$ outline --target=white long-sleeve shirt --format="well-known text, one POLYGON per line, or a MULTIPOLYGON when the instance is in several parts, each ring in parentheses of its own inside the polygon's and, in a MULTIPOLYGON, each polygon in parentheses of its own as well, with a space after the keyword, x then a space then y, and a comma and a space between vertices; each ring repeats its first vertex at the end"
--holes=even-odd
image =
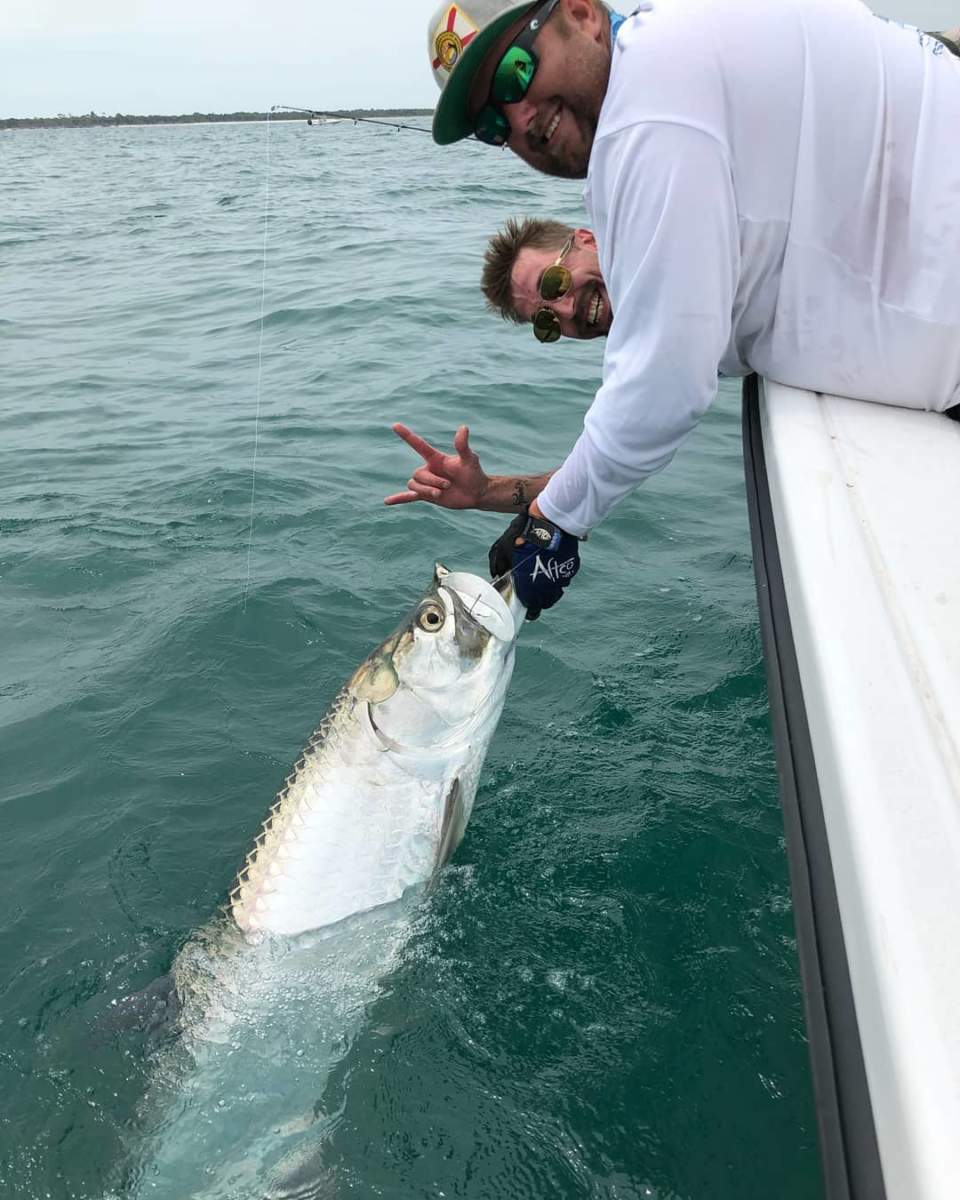
POLYGON ((784 384, 902 406, 940 410, 960 402, 960 61, 932 38, 874 16, 857 0, 657 0, 625 23, 618 36, 584 191, 614 316, 605 351, 602 383, 573 450, 538 499, 544 514, 570 532, 584 536, 631 488, 665 466, 716 395, 717 374, 741 375, 753 370, 784 384))

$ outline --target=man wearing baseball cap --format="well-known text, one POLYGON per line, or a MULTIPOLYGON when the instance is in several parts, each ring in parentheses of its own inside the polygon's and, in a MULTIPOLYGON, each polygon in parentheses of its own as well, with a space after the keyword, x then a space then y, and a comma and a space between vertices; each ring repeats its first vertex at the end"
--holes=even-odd
POLYGON ((587 180, 584 195, 614 316, 606 342, 603 381, 568 458, 491 549, 491 569, 498 575, 510 570, 531 615, 557 602, 579 567, 577 543, 628 492, 667 463, 715 397, 717 375, 760 374, 795 387, 941 412, 960 403, 960 108, 960 66, 945 35, 932 36, 876 17, 856 0, 648 0, 625 18, 595 0, 550 0, 535 5, 471 0, 441 5, 428 24, 428 54, 441 94, 433 121, 434 140, 445 145, 469 136, 509 149, 542 172, 587 180))

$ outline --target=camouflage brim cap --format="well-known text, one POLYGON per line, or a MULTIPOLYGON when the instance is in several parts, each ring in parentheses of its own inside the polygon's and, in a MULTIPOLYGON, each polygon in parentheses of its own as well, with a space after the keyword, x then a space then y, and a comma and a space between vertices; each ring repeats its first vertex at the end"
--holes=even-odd
POLYGON ((530 0, 525 3, 505 3, 501 0, 468 0, 466 6, 445 0, 432 16, 428 26, 428 53, 434 77, 441 90, 441 95, 434 114, 432 130, 434 139, 438 144, 450 144, 471 134, 474 130, 467 111, 469 95, 475 75, 490 48, 508 27, 534 5, 530 0))

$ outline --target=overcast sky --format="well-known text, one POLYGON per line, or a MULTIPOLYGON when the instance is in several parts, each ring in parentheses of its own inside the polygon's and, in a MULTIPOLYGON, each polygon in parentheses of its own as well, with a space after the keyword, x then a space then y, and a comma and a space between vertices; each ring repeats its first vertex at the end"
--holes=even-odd
POLYGON ((47 116, 71 112, 177 113, 264 110, 275 103, 324 108, 373 107, 432 107, 438 94, 426 58, 426 25, 439 0, 184 0, 0 0, 0 117, 47 116))
MULTIPOLYGON (((437 93, 426 59, 426 24, 438 0, 162 0, 0 0, 0 117, 52 116, 62 112, 186 113, 268 109, 273 103, 322 108, 377 107, 433 107, 437 93)), ((877 0, 878 9, 929 29, 960 24, 960 0, 877 0)), ((621 12, 633 6, 624 0, 621 12)))

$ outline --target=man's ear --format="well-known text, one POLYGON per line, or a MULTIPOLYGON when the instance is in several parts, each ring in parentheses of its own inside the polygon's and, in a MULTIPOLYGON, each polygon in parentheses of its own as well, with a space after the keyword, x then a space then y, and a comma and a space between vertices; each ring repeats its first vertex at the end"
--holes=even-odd
POLYGON ((597 250, 597 243, 594 234, 590 229, 583 228, 579 228, 574 231, 574 244, 578 247, 582 249, 593 251, 597 250))
POLYGON ((576 29, 598 40, 603 36, 604 27, 601 7, 592 0, 560 0, 560 8, 568 27, 576 29))

